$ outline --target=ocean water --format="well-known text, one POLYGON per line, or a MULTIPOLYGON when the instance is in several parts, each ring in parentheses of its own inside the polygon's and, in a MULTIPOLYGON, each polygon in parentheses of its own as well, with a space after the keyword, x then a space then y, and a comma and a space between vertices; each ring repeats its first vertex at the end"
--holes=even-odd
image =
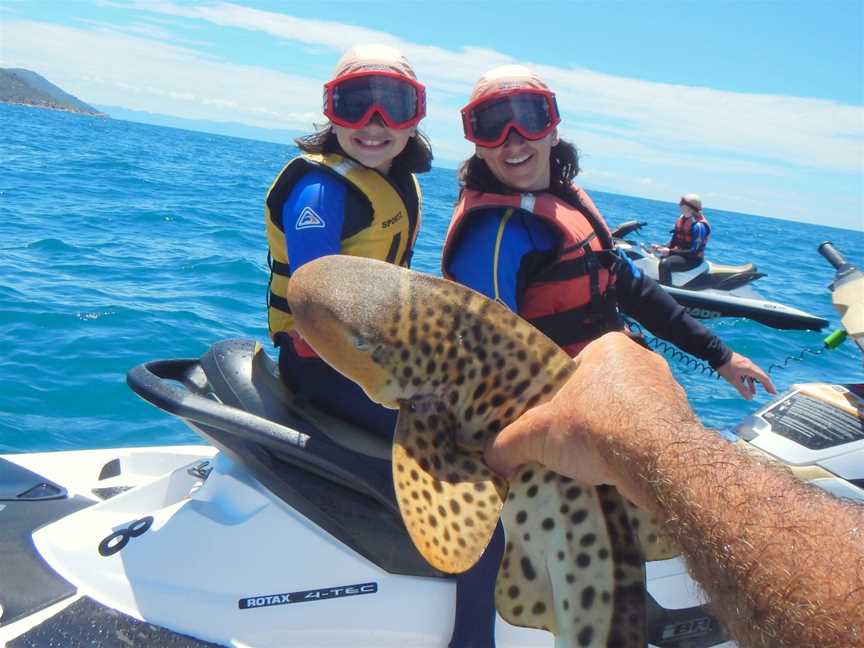
MULTIPOLYGON (((197 442, 195 433, 136 397, 125 385, 125 372, 133 366, 150 359, 200 356, 212 342, 233 336, 267 340, 265 298, 268 279, 262 202, 272 178, 297 151, 290 146, 0 104, 0 453, 197 442)), ((864 259, 864 233, 707 209, 714 229, 709 257, 723 263, 755 262, 769 275, 757 283, 764 297, 791 304, 839 323, 826 288, 834 273, 815 251, 817 243, 830 239, 859 267, 864 259)), ((707 323, 727 343, 765 368, 807 349, 819 349, 824 333, 774 330, 747 320, 723 319, 707 323)), ((673 359, 670 363, 700 416, 711 427, 726 428, 770 399, 761 394, 753 403, 742 400, 725 382, 693 370, 673 359)), ((424 220, 413 267, 436 274, 441 245, 456 194, 455 172, 437 168, 420 178, 424 193, 424 220)), ((771 373, 779 389, 805 381, 860 381, 864 375, 861 356, 850 342, 837 350, 809 355, 771 373)), ((590 193, 611 225, 635 218, 647 221, 645 241, 664 241, 677 212, 674 204, 594 191, 590 193)))

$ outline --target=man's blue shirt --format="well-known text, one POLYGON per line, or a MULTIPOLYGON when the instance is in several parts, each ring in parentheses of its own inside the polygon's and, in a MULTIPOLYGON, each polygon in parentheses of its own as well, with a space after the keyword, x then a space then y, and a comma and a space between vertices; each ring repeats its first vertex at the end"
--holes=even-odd
POLYGON ((703 222, 695 222, 692 227, 691 233, 692 241, 690 250, 694 252, 701 251, 705 246, 707 242, 708 228, 703 222))

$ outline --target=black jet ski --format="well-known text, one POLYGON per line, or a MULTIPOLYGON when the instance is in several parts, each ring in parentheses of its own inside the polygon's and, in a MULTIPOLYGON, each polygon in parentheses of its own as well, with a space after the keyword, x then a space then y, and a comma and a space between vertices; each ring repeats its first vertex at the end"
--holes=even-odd
MULTIPOLYGON (((178 648, 213 646, 377 646, 446 646, 451 632, 455 600, 455 580, 427 566, 408 538, 394 501, 387 442, 294 397, 282 384, 274 362, 255 341, 235 340, 216 343, 201 359, 156 360, 131 369, 126 382, 140 397, 187 423, 205 441, 201 445, 125 448, 0 455, 0 643, 13 648, 52 646, 170 646, 178 648)), ((825 398, 800 385, 738 426, 738 439, 806 471, 807 478, 827 490, 864 501, 864 386, 826 386, 836 397, 825 398)), ((648 628, 651 646, 690 648, 734 646, 704 603, 681 558, 647 563, 648 628)), ((498 647, 553 646, 551 634, 512 626, 498 618, 496 630, 498 647)))
MULTIPOLYGON (((690 270, 672 273, 672 285, 662 287, 693 316, 702 319, 710 319, 724 317, 742 317, 779 329, 821 330, 828 324, 828 320, 793 307, 764 299, 751 284, 766 274, 759 272, 755 264, 725 265, 706 260, 690 270)), ((643 272, 657 281, 659 274, 659 258, 645 244, 627 238, 638 231, 646 223, 633 220, 620 225, 612 232, 618 252, 625 255, 643 272)))

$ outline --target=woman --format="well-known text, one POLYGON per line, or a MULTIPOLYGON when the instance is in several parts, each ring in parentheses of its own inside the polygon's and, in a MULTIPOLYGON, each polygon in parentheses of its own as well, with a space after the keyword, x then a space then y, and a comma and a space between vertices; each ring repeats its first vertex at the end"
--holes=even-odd
POLYGON ((668 246, 660 246, 652 245, 652 249, 656 251, 662 258, 659 264, 659 283, 666 285, 672 285, 671 274, 692 269, 701 263, 704 257, 704 252, 712 228, 702 213, 702 200, 697 194, 691 193, 683 196, 679 199, 680 215, 672 232, 672 237, 668 246))
POLYGON ((303 153, 286 164, 268 191, 265 208, 271 274, 268 303, 269 332, 278 350, 281 379, 297 394, 330 412, 390 439, 397 414, 370 401, 361 388, 325 364, 295 330, 286 295, 291 273, 312 259, 331 254, 363 255, 408 267, 420 224, 420 189, 413 174, 430 170, 432 154, 428 140, 416 128, 425 115, 425 90, 406 59, 396 49, 379 44, 352 47, 338 62, 332 80, 324 85, 324 113, 330 122, 313 134, 294 140, 303 153))
MULTIPOLYGON (((608 331, 625 329, 622 311, 642 323, 648 330, 708 362, 748 400, 755 394, 754 379, 774 394, 774 387, 767 375, 748 359, 732 351, 687 314, 685 310, 625 258, 619 258, 612 250, 612 239, 605 222, 587 194, 572 182, 579 170, 576 147, 558 137, 559 112, 554 94, 538 76, 522 66, 504 66, 488 72, 476 83, 469 102, 462 111, 464 136, 475 145, 475 154, 460 167, 459 176, 462 189, 445 242, 442 260, 443 274, 509 306, 574 356, 590 341, 608 331)), ((494 645, 494 582, 503 550, 503 531, 500 523, 486 552, 476 565, 457 580, 457 618, 451 647, 494 645), (473 620, 461 612, 470 595, 475 608, 486 601, 482 615, 475 611, 473 620)))

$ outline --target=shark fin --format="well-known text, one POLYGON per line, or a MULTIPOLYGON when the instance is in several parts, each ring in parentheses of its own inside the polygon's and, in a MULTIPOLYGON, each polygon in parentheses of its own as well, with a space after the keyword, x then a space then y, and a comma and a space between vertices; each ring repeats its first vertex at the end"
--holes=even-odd
POLYGON ((475 564, 489 543, 496 526, 507 488, 506 481, 494 474, 482 461, 482 455, 455 447, 456 419, 439 400, 429 398, 412 400, 401 404, 395 432, 392 457, 394 486, 403 521, 417 549, 432 566, 447 573, 461 573, 475 564))

